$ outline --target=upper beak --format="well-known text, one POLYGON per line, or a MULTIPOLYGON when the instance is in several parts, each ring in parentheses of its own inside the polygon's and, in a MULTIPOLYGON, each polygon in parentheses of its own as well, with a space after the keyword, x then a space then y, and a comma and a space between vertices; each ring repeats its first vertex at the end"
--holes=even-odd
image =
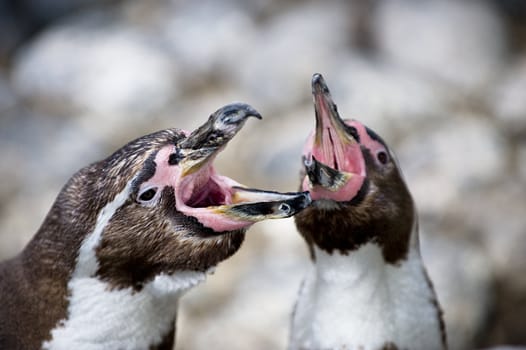
POLYGON ((322 146, 324 148, 331 148, 334 146, 327 143, 331 142, 328 131, 329 130, 333 130, 335 131, 340 142, 347 143, 356 142, 356 139, 346 131, 348 127, 344 122, 340 116, 337 109, 337 105, 334 103, 328 87, 322 75, 318 73, 315 73, 312 78, 312 91, 315 111, 316 123, 315 141, 318 146, 322 146))
POLYGON ((312 90, 316 121, 315 133, 312 147, 312 151, 308 156, 303 158, 305 170, 311 186, 320 186, 331 191, 337 191, 344 186, 352 175, 342 169, 341 159, 346 147, 354 147, 358 146, 357 141, 347 130, 348 128, 338 113, 337 107, 333 100, 328 87, 322 75, 316 72, 312 78, 312 90))
POLYGON ((193 132, 178 145, 181 153, 182 160, 179 165, 182 167, 182 176, 188 175, 198 170, 213 159, 237 133, 243 126, 248 118, 251 117, 262 119, 262 116, 254 108, 247 104, 241 103, 232 103, 221 108, 214 112, 209 118, 207 122, 193 132))

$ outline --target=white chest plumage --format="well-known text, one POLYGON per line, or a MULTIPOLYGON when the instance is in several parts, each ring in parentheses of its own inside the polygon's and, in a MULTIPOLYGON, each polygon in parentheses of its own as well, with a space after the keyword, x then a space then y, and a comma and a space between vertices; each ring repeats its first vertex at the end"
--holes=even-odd
POLYGON ((77 349, 81 350, 124 349, 147 349, 152 345, 161 343, 162 338, 172 327, 177 311, 178 300, 184 291, 205 280, 206 273, 196 272, 180 272, 172 276, 160 275, 144 286, 140 292, 135 291, 131 288, 115 290, 109 290, 107 284, 95 278, 78 278, 71 281, 69 285, 72 294, 69 299, 68 318, 58 327, 51 331, 52 339, 42 345, 44 350, 60 350, 77 349))
POLYGON ((205 280, 206 272, 178 271, 171 275, 158 275, 138 292, 130 288, 112 290, 110 285, 95 276, 98 266, 95 250, 99 243, 105 227, 118 209, 128 198, 132 181, 122 191, 100 211, 95 228, 84 240, 80 248, 76 267, 68 284, 68 301, 67 318, 61 321, 51 332, 51 339, 41 344, 44 350, 61 350, 146 349, 161 342, 162 338, 172 327, 177 312, 178 300, 185 291, 205 280))
POLYGON ((397 266, 385 264, 381 250, 377 244, 369 243, 346 256, 335 252, 331 255, 316 248, 316 261, 303 283, 293 318, 289 349, 381 349, 390 345, 395 345, 397 349, 442 349, 439 319, 433 291, 427 282, 424 269, 417 249, 411 249, 408 258, 397 266))

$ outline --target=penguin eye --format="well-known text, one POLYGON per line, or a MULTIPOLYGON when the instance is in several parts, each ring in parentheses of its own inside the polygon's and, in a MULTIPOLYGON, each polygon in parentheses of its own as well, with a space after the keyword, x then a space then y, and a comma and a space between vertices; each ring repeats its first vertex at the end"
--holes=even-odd
POLYGON ((377 154, 377 158, 380 163, 384 165, 387 163, 388 159, 387 153, 384 151, 379 151, 377 154))
POLYGON ((143 204, 147 204, 153 200, 151 199, 154 199, 157 193, 157 188, 155 187, 151 188, 148 188, 142 191, 138 196, 138 201, 143 204))

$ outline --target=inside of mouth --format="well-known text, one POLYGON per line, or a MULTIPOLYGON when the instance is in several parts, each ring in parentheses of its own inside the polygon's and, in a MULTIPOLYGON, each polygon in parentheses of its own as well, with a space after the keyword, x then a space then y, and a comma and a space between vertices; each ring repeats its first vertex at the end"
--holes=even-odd
POLYGON ((190 197, 185 204, 190 207, 197 208, 202 208, 214 206, 218 206, 227 204, 227 195, 230 191, 230 188, 225 188, 225 186, 222 187, 218 182, 216 176, 210 176, 204 184, 194 187, 190 197))
POLYGON ((183 177, 178 176, 175 186, 175 204, 178 211, 197 220, 206 227, 210 228, 217 233, 245 229, 254 223, 266 219, 288 217, 300 208, 304 208, 308 203, 304 194, 287 193, 283 194, 277 192, 246 188, 231 178, 217 174, 211 165, 206 165, 199 170, 183 177))
POLYGON ((317 94, 314 96, 315 102, 315 107, 320 129, 320 133, 314 137, 310 151, 307 157, 315 157, 318 161, 331 168, 340 171, 355 174, 364 175, 365 169, 359 143, 353 139, 352 135, 342 136, 347 132, 337 125, 340 121, 349 126, 352 126, 353 120, 341 120, 339 116, 333 116, 334 110, 334 102, 328 97, 323 94, 317 94), (338 122, 334 118, 340 119, 338 122))
MULTIPOLYGON (((307 161, 313 157, 320 163, 336 171, 329 175, 333 181, 326 181, 322 183, 317 183, 316 174, 306 176, 302 185, 303 190, 309 190, 313 200, 328 199, 341 202, 351 200, 359 191, 366 177, 366 169, 360 143, 339 123, 343 122, 349 126, 353 126, 353 121, 342 121, 338 115, 334 115, 328 99, 325 95, 315 95, 315 106, 317 117, 317 126, 308 142, 304 151, 307 161), (338 184, 333 187, 333 183, 338 184)), ((321 177, 325 174, 317 174, 321 177)))
POLYGON ((185 177, 179 187, 180 197, 186 206, 192 208, 205 208, 231 204, 232 200, 233 190, 232 185, 235 184, 233 180, 224 176, 218 175, 212 165, 207 165, 198 171, 185 177))

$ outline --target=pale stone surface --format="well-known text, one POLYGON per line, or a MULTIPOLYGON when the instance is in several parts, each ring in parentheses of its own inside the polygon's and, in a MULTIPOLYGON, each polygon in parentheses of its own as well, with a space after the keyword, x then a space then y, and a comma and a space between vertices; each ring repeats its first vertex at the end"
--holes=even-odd
POLYGON ((133 28, 120 25, 118 18, 98 13, 91 13, 46 31, 21 51, 13 72, 13 83, 18 93, 27 99, 39 102, 49 109, 61 109, 69 105, 72 111, 85 111, 92 114, 100 114, 107 116, 144 118, 158 111, 178 92, 175 86, 179 68, 171 63, 168 55, 154 45, 146 35, 133 28))
POLYGON ((497 14, 484 2, 446 0, 442 1, 423 0, 416 3, 397 0, 380 2, 379 8, 377 37, 381 51, 401 64, 423 70, 423 74, 432 75, 464 88, 477 88, 486 85, 500 66, 500 61, 505 54, 504 30, 497 14))
MULTIPOLYGON (((298 188, 302 145, 314 125, 310 80, 313 72, 323 73, 343 117, 358 119, 375 130, 395 149, 421 215, 423 254, 445 310, 452 349, 478 348, 509 341, 526 343, 526 338, 512 325, 526 322, 523 316, 499 305, 491 296, 502 298, 517 311, 525 310, 526 280, 516 277, 526 269, 525 249, 526 123, 524 51, 510 58, 503 23, 487 2, 425 0, 416 4, 400 1, 382 1, 368 14, 373 35, 372 52, 363 52, 351 44, 357 35, 355 8, 346 2, 208 0, 201 2, 182 0, 129 0, 100 6, 94 5, 48 26, 16 50, 9 65, 0 65, 0 259, 16 254, 35 232, 64 182, 79 168, 104 157, 133 138, 167 127, 196 128, 218 107, 234 101, 248 102, 263 114, 264 120, 251 120, 217 160, 219 171, 249 186, 290 192, 298 188), (503 286, 514 293, 500 293, 503 286)), ((245 246, 231 259, 221 264, 208 281, 183 298, 178 329, 179 349, 284 349, 287 341, 289 315, 304 271, 309 261, 306 246, 290 219, 256 224, 249 232, 245 246)))
POLYGON ((426 213, 432 212, 437 213, 446 211, 448 207, 462 201, 464 195, 502 176, 502 172, 506 167, 506 158, 503 154, 506 146, 506 142, 493 125, 481 116, 473 115, 450 115, 441 120, 417 131, 402 141, 396 150, 404 173, 421 212, 426 213))
POLYGON ((525 96, 526 86, 526 56, 521 58, 505 71, 502 79, 495 86, 494 93, 492 99, 495 114, 498 118, 501 124, 513 134, 526 132, 526 100, 525 96))

